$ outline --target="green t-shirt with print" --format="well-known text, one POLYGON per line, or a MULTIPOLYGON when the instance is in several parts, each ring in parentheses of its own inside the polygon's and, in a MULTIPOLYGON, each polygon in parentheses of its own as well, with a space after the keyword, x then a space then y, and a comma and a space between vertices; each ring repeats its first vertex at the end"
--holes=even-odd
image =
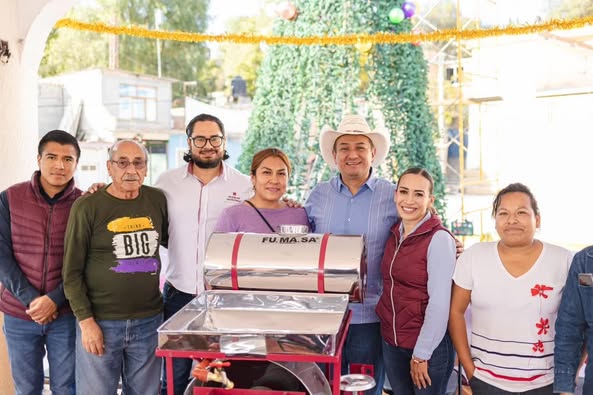
POLYGON ((138 198, 127 200, 117 198, 106 192, 107 186, 96 193, 79 198, 72 207, 66 232, 63 271, 64 292, 69 301, 75 315, 79 321, 92 317, 99 320, 120 320, 146 318, 157 314, 162 311, 162 299, 159 287, 160 264, 159 247, 162 242, 166 242, 168 235, 168 223, 166 197, 159 189, 142 185, 138 198))

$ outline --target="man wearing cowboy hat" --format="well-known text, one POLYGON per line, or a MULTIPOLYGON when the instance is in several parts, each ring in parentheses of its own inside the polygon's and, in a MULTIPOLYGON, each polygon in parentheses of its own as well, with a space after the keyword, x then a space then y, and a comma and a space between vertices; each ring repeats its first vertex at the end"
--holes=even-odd
POLYGON ((313 231, 317 233, 327 233, 361 235, 365 236, 367 267, 367 287, 364 303, 350 305, 353 315, 342 357, 342 374, 347 373, 352 365, 373 365, 374 369, 373 375, 377 383, 374 393, 380 395, 384 378, 384 370, 382 356, 382 340, 380 332, 379 319, 374 311, 382 289, 382 281, 380 269, 384 249, 390 228, 398 217, 393 199, 396 186, 390 181, 377 177, 373 169, 379 166, 386 158, 391 143, 385 130, 371 130, 364 118, 358 115, 345 115, 336 131, 324 126, 320 134, 320 148, 323 158, 332 169, 338 168, 339 173, 328 181, 317 185, 312 191, 305 205, 313 231))

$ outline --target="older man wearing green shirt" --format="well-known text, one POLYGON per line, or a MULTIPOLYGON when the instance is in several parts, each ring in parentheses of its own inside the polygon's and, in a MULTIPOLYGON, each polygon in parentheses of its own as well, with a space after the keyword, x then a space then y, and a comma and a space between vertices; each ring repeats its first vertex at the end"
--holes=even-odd
POLYGON ((73 205, 66 232, 63 274, 65 294, 78 321, 76 340, 76 378, 78 394, 109 395, 116 393, 120 377, 125 394, 158 394, 160 362, 155 355, 157 344, 157 328, 162 322, 162 300, 159 288, 160 260, 158 246, 169 238, 166 196, 158 189, 142 185, 146 173, 147 153, 144 147, 136 142, 124 140, 113 144, 107 164, 112 183, 93 194, 82 197, 73 205))

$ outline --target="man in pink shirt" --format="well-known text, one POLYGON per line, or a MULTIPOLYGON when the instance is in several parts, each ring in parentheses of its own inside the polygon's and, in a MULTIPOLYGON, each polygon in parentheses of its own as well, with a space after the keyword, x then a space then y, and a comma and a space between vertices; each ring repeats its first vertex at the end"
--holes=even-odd
MULTIPOLYGON (((203 268, 205 251, 208 239, 213 230, 219 216, 225 208, 240 203, 252 195, 250 178, 224 163, 228 158, 224 125, 216 116, 201 113, 189 122, 186 129, 188 149, 183 158, 189 164, 164 172, 154 185, 164 191, 167 198, 169 221, 169 232, 168 251, 169 263, 165 270, 166 281, 163 289, 164 305, 164 320, 168 319, 204 290, 203 268)), ((189 381, 192 359, 174 359, 174 383, 176 395, 183 393, 189 381)), ((161 382, 161 393, 166 394, 168 389, 164 367, 161 382)))

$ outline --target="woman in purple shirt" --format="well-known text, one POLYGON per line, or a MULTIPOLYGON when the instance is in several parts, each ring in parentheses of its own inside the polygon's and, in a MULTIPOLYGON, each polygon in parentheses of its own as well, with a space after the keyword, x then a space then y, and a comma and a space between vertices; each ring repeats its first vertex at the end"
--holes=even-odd
POLYGON ((251 164, 251 180, 254 191, 254 196, 243 203, 226 208, 220 216, 214 230, 216 232, 241 232, 272 233, 277 232, 281 224, 296 224, 309 226, 308 218, 303 208, 292 208, 287 206, 281 197, 286 193, 288 180, 291 170, 291 164, 286 154, 277 148, 267 148, 255 154, 251 164))

